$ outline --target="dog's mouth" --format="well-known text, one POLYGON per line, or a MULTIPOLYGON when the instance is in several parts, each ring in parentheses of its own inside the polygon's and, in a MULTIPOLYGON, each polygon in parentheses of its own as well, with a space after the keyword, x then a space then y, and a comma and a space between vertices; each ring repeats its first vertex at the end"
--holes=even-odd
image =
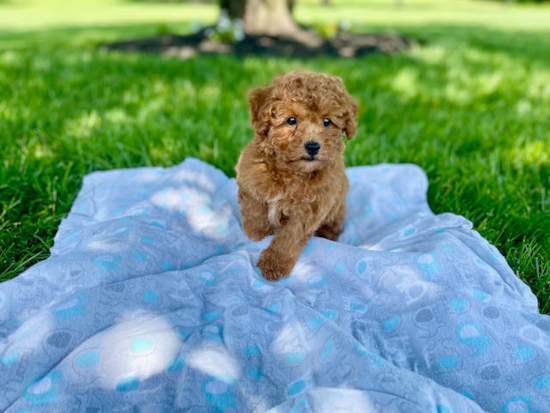
POLYGON ((298 162, 302 161, 307 162, 313 162, 318 160, 316 156, 306 156, 301 158, 295 159, 291 159, 288 161, 292 163, 294 162, 298 162))

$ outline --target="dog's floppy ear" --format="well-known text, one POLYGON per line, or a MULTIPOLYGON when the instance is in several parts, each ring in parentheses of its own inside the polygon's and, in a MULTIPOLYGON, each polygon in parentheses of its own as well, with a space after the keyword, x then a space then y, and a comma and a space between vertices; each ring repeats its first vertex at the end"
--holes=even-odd
POLYGON ((266 136, 271 125, 271 113, 273 98, 273 86, 270 85, 253 90, 249 95, 249 102, 251 121, 253 127, 256 133, 261 136, 266 136))
POLYGON ((353 138, 357 129, 357 116, 358 108, 357 104, 351 95, 346 90, 343 80, 340 77, 331 77, 329 82, 332 87, 334 92, 338 95, 338 100, 344 111, 344 122, 343 131, 349 141, 353 138))
POLYGON ((355 134, 357 129, 357 115, 358 107, 355 101, 350 95, 346 93, 344 108, 345 108, 345 121, 344 132, 348 140, 351 140, 355 134))

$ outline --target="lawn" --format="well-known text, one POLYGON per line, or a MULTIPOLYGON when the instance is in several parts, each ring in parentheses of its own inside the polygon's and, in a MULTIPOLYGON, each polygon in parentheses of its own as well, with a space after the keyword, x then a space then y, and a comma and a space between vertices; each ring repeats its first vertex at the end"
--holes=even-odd
POLYGON ((217 16, 216 5, 126 2, 114 0, 78 0, 67 5, 59 0, 0 0, 0 281, 12 278, 47 256, 60 221, 68 212, 86 174, 94 170, 151 165, 172 165, 191 155, 210 162, 232 176, 239 152, 252 135, 247 115, 246 92, 280 73, 297 67, 329 72, 342 77, 361 108, 358 136, 348 144, 346 155, 348 166, 387 162, 412 162, 422 166, 430 178, 429 201, 435 213, 450 212, 467 217, 481 234, 500 249, 517 275, 530 285, 539 300, 541 311, 550 312, 550 6, 503 4, 499 2, 455 0, 405 0, 400 10, 389 0, 333 0, 333 7, 320 7, 317 0, 299 1, 294 15, 306 24, 348 18, 356 30, 374 32, 393 31, 419 40, 420 47, 392 56, 378 54, 352 60, 298 60, 248 57, 241 60, 232 56, 204 57, 183 61, 150 55, 99 51, 99 43, 152 35, 167 31, 186 33, 193 21, 212 22, 217 16))

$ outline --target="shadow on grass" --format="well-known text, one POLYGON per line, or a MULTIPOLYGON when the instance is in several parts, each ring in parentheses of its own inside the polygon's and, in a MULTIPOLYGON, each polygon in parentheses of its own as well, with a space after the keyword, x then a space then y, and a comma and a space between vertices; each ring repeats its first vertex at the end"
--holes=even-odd
POLYGON ((328 39, 324 39, 305 26, 299 35, 279 36, 257 35, 248 35, 238 42, 225 42, 213 41, 207 33, 214 28, 206 28, 195 33, 183 36, 166 34, 145 39, 139 39, 105 44, 101 47, 107 50, 117 50, 135 52, 148 52, 187 59, 202 54, 232 54, 242 57, 249 55, 271 57, 314 58, 322 56, 328 56, 333 58, 348 57, 360 57, 376 52, 393 53, 416 46, 416 42, 393 34, 364 34, 345 32, 340 32, 328 39))
MULTIPOLYGON (((452 25, 438 25, 430 24, 422 27, 401 25, 397 26, 358 27, 358 33, 367 31, 373 34, 395 32, 415 40, 424 45, 433 45, 437 44, 451 48, 457 45, 465 45, 489 52, 500 52, 514 55, 519 58, 525 58, 546 63, 550 62, 548 35, 549 31, 543 31, 501 30, 481 27, 452 25)), ((85 27, 65 27, 24 31, 18 32, 0 29, 0 40, 19 40, 33 42, 43 40, 55 40, 60 43, 70 43, 80 39, 98 44, 107 42, 111 39, 118 41, 130 41, 134 38, 138 40, 165 34, 168 28, 174 35, 189 35, 189 23, 171 23, 167 25, 159 23, 151 24, 106 25, 85 27)))

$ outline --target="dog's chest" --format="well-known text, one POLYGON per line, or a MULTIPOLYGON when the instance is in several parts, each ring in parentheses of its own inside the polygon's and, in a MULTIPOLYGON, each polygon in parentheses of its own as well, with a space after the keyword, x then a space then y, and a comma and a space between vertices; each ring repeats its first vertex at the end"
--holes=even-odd
POLYGON ((317 210, 317 204, 319 200, 320 193, 319 188, 311 188, 308 190, 301 186, 290 183, 279 191, 278 194, 267 199, 267 218, 270 224, 276 227, 283 225, 288 218, 292 216, 293 212, 296 208, 307 208, 312 210, 317 210))
POLYGON ((268 220, 272 225, 276 226, 280 225, 281 218, 282 214, 282 205, 280 205, 280 201, 285 196, 282 193, 268 200, 267 202, 268 208, 268 220))

